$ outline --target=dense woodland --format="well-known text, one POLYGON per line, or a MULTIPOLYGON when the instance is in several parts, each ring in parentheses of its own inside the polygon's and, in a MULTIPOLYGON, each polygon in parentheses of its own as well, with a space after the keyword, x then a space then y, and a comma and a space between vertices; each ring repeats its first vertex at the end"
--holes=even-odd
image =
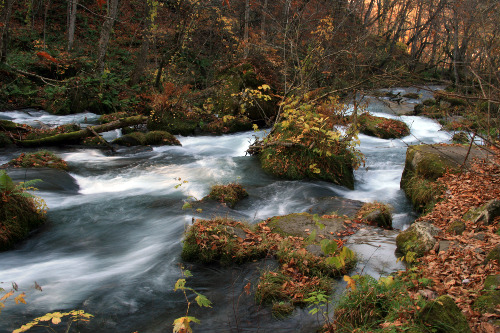
MULTIPOLYGON (((245 112, 245 104, 260 97, 255 89, 264 84, 270 86, 273 105, 287 96, 300 94, 320 88, 340 94, 359 89, 434 81, 450 83, 453 94, 466 97, 469 106, 487 113, 489 122, 498 111, 499 93, 499 5, 497 1, 405 0, 263 1, 158 1, 110 0, 106 1, 4 0, 2 4, 0 51, 2 77, 0 90, 2 109, 33 106, 61 114, 88 111, 103 113, 122 111, 148 114, 158 100, 158 93, 184 101, 199 110, 224 116, 245 112)), ((261 118, 269 118, 273 112, 261 112, 261 118)))

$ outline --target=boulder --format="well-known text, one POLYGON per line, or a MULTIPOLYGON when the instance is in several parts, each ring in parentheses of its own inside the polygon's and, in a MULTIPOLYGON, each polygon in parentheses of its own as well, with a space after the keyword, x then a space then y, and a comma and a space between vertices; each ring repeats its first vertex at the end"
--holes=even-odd
POLYGON ((359 127, 360 132, 366 135, 378 137, 384 139, 389 139, 400 138, 406 136, 410 134, 410 130, 408 126, 403 122, 395 119, 391 119, 387 118, 374 116, 367 113, 363 113, 358 117, 359 127))
POLYGON ((486 278, 484 283, 483 294, 477 298, 473 304, 473 308, 483 313, 495 313, 497 308, 500 303, 500 275, 491 275, 486 278))
POLYGON ((443 295, 425 305, 417 314, 417 318, 427 327, 429 332, 442 333, 456 332, 457 333, 467 333, 471 332, 466 318, 450 296, 446 295, 443 295))
POLYGON ((275 229, 273 230, 287 236, 308 237, 311 233, 315 231, 317 240, 321 240, 320 236, 327 237, 329 238, 334 235, 345 230, 343 222, 344 218, 316 218, 312 215, 307 213, 296 213, 287 215, 274 217, 269 220, 268 225, 275 229), (321 224, 325 227, 320 227, 321 224))
POLYGON ((449 226, 448 225, 447 232, 457 235, 460 235, 465 231, 466 227, 465 223, 461 220, 457 219, 458 220, 454 220, 449 226))
POLYGON ((432 249, 435 245, 436 241, 435 237, 442 231, 435 226, 427 222, 415 222, 406 230, 400 233, 396 238, 396 243, 398 251, 405 255, 409 252, 416 253, 417 257, 421 257, 426 252, 432 249))
POLYGON ((493 199, 481 207, 477 211, 477 216, 474 220, 473 219, 474 223, 478 223, 482 222, 487 225, 488 225, 492 224, 495 218, 499 216, 500 216, 500 200, 496 199, 493 199))
POLYGON ((484 262, 485 264, 492 260, 495 260, 500 263, 500 244, 498 244, 490 251, 486 257, 484 262))
POLYGON ((412 202, 415 209, 422 212, 430 210, 438 200, 442 193, 443 189, 436 185, 436 180, 440 177, 444 175, 447 170, 453 172, 458 172, 465 160, 465 167, 469 166, 474 159, 488 159, 488 153, 478 148, 474 148, 469 151, 469 147, 463 146, 454 146, 439 144, 431 145, 417 145, 411 146, 407 149, 405 165, 400 184, 401 187, 412 202))

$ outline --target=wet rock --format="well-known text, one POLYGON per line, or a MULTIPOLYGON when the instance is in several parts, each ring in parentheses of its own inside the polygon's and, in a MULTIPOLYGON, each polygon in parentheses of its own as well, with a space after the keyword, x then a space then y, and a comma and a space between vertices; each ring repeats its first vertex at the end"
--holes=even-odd
POLYGON ((447 232, 457 235, 460 235, 465 231, 466 227, 465 223, 461 220, 454 220, 449 226, 447 229, 447 232))
POLYGON ((302 237, 308 237, 311 232, 315 231, 317 240, 319 240, 321 236, 327 237, 343 231, 345 228, 343 223, 344 219, 340 218, 319 218, 315 219, 313 215, 306 213, 296 213, 283 216, 276 216, 269 220, 268 225, 275 228, 275 231, 287 235, 302 237), (319 224, 325 225, 320 229, 319 224))
POLYGON ((349 217, 353 218, 356 214, 362 207, 365 203, 357 200, 348 199, 340 197, 323 197, 315 200, 312 206, 306 211, 311 214, 326 215, 331 215, 335 214, 341 216, 345 215, 349 217))
POLYGON ((7 171, 8 175, 12 178, 14 182, 23 182, 35 179, 41 179, 42 181, 35 184, 34 186, 41 191, 53 191, 64 192, 68 194, 77 194, 79 190, 79 186, 75 179, 67 172, 58 169, 48 168, 26 169, 13 169, 9 168, 7 171))
POLYGON ((426 252, 433 248, 436 242, 435 236, 436 236, 441 232, 439 228, 427 222, 415 222, 406 230, 400 233, 396 238, 396 243, 398 251, 405 255, 409 252, 413 252, 416 253, 417 257, 421 257, 426 252))
POLYGON ((386 213, 379 209, 376 210, 371 212, 365 216, 365 219, 369 222, 375 223, 378 226, 384 228, 392 228, 392 217, 391 215, 387 215, 386 213))
POLYGON ((227 226, 226 229, 228 233, 233 235, 234 237, 243 239, 243 240, 247 238, 246 233, 242 228, 238 227, 233 227, 227 226))
POLYGON ((428 303, 417 313, 417 318, 423 322, 426 326, 430 326, 432 332, 441 333, 457 332, 458 333, 467 333, 471 332, 466 318, 450 296, 444 295, 439 297, 435 300, 428 303))
POLYGON ((315 244, 311 244, 306 246, 306 250, 310 253, 316 256, 320 257, 325 256, 325 255, 320 245, 315 244))

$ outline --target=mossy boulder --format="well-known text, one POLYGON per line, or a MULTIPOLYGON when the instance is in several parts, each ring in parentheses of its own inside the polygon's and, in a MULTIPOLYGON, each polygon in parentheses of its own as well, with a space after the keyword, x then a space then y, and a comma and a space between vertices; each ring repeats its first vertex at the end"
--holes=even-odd
POLYGON ((201 200, 211 199, 225 204, 231 208, 233 208, 237 203, 249 195, 247 192, 240 184, 233 183, 225 185, 216 185, 212 186, 209 194, 201 200))
POLYGON ((367 221, 368 224, 375 225, 382 228, 388 229, 392 229, 392 212, 393 208, 389 205, 378 202, 364 204, 358 214, 358 217, 367 221))
POLYGON ((454 172, 458 172, 465 160, 465 157, 469 154, 466 166, 469 166, 471 161, 475 158, 482 159, 487 158, 486 153, 479 149, 471 149, 469 153, 468 147, 462 146, 453 146, 441 144, 435 144, 431 145, 414 145, 407 148, 405 165, 400 184, 401 187, 412 202, 415 209, 422 212, 430 210, 438 200, 444 189, 435 182, 439 177, 443 176, 446 171, 454 172))
POLYGON ((139 132, 132 132, 134 133, 127 134, 112 141, 113 144, 116 144, 124 146, 135 146, 146 145, 146 137, 145 133, 139 132))
POLYGON ((466 225, 463 220, 458 219, 453 221, 452 222, 449 226, 448 225, 447 232, 457 235, 461 235, 466 229, 466 225))
POLYGON ((164 131, 150 131, 145 134, 145 144, 148 145, 176 145, 180 146, 181 144, 179 140, 176 137, 169 133, 164 131))
POLYGON ((500 303, 500 275, 491 275, 486 278, 484 283, 483 294, 476 299, 472 307, 483 313, 497 313, 497 308, 500 303))
POLYGON ((10 139, 8 135, 2 132, 0 132, 0 148, 3 148, 8 146, 12 144, 13 143, 11 139, 10 139))
POLYGON ((425 305, 417 314, 417 318, 422 321, 428 332, 443 333, 455 332, 458 333, 468 333, 472 332, 470 329, 466 318, 451 297, 447 295, 443 295, 425 305))
POLYGON ((465 220, 473 221, 475 224, 479 223, 483 223, 486 225, 491 225, 494 221, 496 217, 500 216, 500 200, 494 199, 488 202, 480 207, 475 207, 470 209, 464 216, 465 220))
POLYGON ((410 252, 415 253, 416 257, 420 257, 433 248, 436 242, 435 236, 436 236, 442 231, 435 226, 427 222, 415 222, 407 229, 401 232, 396 238, 397 251, 405 255, 410 252))
POLYGON ((359 131, 364 134, 377 137, 384 139, 389 139, 400 138, 406 136, 410 134, 410 130, 408 126, 403 122, 395 119, 391 119, 387 118, 374 116, 367 113, 363 113, 358 117, 359 127, 359 131))
POLYGON ((262 168, 268 173, 278 177, 292 180, 307 179, 317 179, 329 181, 346 187, 352 189, 354 188, 353 157, 351 153, 347 150, 335 155, 328 156, 318 154, 306 147, 298 146, 281 146, 277 145, 268 147, 263 149, 259 156, 262 168), (315 168, 311 168, 310 165, 315 165, 315 168))
POLYGON ((68 166, 66 162, 61 158, 52 152, 45 150, 29 153, 21 153, 20 156, 8 162, 6 166, 10 167, 19 168, 52 168, 62 170, 68 170, 68 166))
POLYGON ((487 255, 484 262, 485 264, 492 260, 496 260, 499 264, 500 262, 500 244, 498 245, 496 245, 487 255))
POLYGON ((39 227, 45 222, 44 209, 44 202, 28 194, 21 188, 15 185, 3 169, 0 174, 0 251, 8 250, 18 242, 26 238, 31 232, 39 227))

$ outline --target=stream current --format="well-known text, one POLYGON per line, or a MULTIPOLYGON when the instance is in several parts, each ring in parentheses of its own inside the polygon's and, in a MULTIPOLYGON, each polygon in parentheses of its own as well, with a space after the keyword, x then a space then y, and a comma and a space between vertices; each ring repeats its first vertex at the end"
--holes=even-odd
MULTIPOLYGON (((377 200, 394 206, 394 228, 405 229, 415 217, 410 204, 399 187, 407 144, 449 142, 450 134, 440 131, 440 125, 433 120, 415 116, 397 116, 411 127, 411 135, 399 140, 386 140, 360 135, 360 150, 365 154, 366 165, 355 171, 355 189, 351 190, 323 181, 289 181, 277 179, 262 172, 257 158, 244 155, 255 134, 264 136, 263 132, 249 132, 220 136, 178 137, 183 147, 126 148, 113 155, 93 149, 60 149, 55 151, 71 166, 69 174, 52 170, 31 171, 21 170, 9 171, 9 175, 16 181, 35 178, 43 179, 36 194, 45 200, 49 208, 47 225, 13 250, 0 253, 0 286, 8 291, 13 281, 25 292, 27 304, 16 305, 11 299, 0 315, 0 332, 9 332, 36 317, 49 312, 82 309, 95 316, 83 332, 171 332, 173 319, 185 315, 187 305, 182 293, 173 291, 174 283, 182 276, 179 268, 182 236, 193 217, 227 216, 253 222, 277 215, 307 211, 318 198, 336 196, 368 202, 377 200), (250 194, 232 210, 221 206, 215 206, 200 213, 181 209, 186 198, 202 199, 213 185, 239 181, 250 194), (34 289, 35 280, 44 291, 34 289)), ((249 282, 255 287, 261 270, 277 265, 271 259, 225 269, 217 265, 202 266, 185 264, 195 275, 187 280, 187 285, 208 297, 214 304, 210 309, 192 305, 188 314, 202 320, 192 328, 199 332, 313 332, 319 324, 316 317, 308 314, 307 309, 297 309, 290 318, 280 321, 272 318, 269 308, 256 304, 252 295, 246 295, 243 288, 249 282)), ((358 265, 352 273, 366 272, 377 278, 403 268, 394 255, 396 231, 382 231, 372 228, 363 228, 349 239, 348 246, 361 256, 358 265)), ((0 113, 0 118, 37 126, 40 122, 52 126, 68 123, 95 123, 98 116, 89 113, 69 116, 53 116, 41 111, 26 110, 0 113)), ((19 150, 0 155, 0 165, 19 155, 19 150)), ((107 140, 120 135, 119 130, 104 134, 107 140)), ((339 280, 336 294, 344 291, 345 287, 339 280)), ((397 117, 392 115, 372 111, 376 116, 397 117)))

